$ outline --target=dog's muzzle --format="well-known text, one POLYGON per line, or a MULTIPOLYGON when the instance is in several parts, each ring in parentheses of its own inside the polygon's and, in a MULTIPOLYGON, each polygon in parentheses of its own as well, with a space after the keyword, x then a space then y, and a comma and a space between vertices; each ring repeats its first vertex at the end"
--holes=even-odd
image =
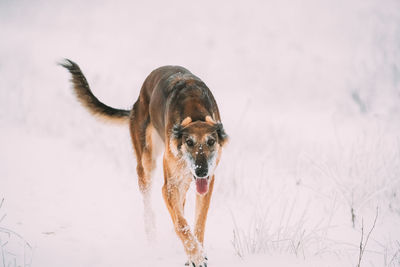
POLYGON ((198 157, 195 162, 194 175, 193 174, 196 184, 196 190, 198 194, 203 195, 207 193, 209 188, 209 185, 208 166, 204 157, 198 157))

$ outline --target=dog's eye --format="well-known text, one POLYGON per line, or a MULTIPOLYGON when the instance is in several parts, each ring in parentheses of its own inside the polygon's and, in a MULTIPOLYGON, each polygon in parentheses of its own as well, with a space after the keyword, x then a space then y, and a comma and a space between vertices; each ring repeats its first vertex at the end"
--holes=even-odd
POLYGON ((209 139, 207 142, 208 146, 213 146, 215 143, 215 139, 209 139))
POLYGON ((186 142, 186 143, 189 147, 193 147, 194 144, 192 140, 191 139, 187 139, 186 142))

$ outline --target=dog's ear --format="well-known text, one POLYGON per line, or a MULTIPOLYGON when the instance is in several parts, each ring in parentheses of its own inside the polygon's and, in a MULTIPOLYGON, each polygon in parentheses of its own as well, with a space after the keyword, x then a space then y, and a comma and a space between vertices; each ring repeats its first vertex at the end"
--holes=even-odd
POLYGON ((177 139, 178 139, 182 138, 183 128, 187 126, 188 124, 192 122, 192 121, 191 117, 187 117, 180 123, 181 124, 177 123, 172 127, 172 136, 177 139))
POLYGON ((174 125, 171 130, 171 136, 169 142, 169 148, 172 153, 175 157, 178 157, 179 155, 182 143, 182 135, 183 127, 181 126, 182 125, 178 123, 174 125))
POLYGON ((179 155, 182 144, 182 138, 184 130, 184 129, 188 124, 192 122, 192 121, 191 117, 186 117, 180 124, 178 123, 174 124, 171 130, 170 147, 171 150, 174 155, 177 156, 179 155))
POLYGON ((216 131, 218 135, 218 141, 221 146, 222 146, 228 142, 229 138, 224 129, 222 123, 218 122, 216 125, 216 131))
POLYGON ((177 139, 180 139, 182 136, 182 130, 183 128, 181 124, 175 124, 172 128, 172 136, 177 139))

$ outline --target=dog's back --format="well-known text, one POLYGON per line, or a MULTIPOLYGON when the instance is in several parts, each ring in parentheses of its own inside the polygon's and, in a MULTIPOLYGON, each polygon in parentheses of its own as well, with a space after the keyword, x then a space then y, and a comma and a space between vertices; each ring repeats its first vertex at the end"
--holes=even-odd
POLYGON ((173 124, 183 121, 184 117, 190 116, 193 121, 199 120, 204 121, 207 115, 218 121, 220 121, 219 111, 215 100, 210 90, 202 80, 183 67, 177 66, 163 66, 153 71, 146 79, 144 83, 138 100, 148 103, 149 107, 151 122, 164 141, 165 135, 164 130, 173 124))

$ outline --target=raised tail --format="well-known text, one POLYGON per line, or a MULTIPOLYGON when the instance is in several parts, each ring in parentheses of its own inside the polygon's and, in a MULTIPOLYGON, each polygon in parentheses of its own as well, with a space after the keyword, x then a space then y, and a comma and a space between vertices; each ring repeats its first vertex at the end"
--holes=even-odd
POLYGON ((98 117, 107 121, 125 123, 129 121, 130 110, 116 109, 108 106, 101 102, 94 96, 84 75, 76 63, 68 59, 64 59, 64 61, 59 64, 67 69, 72 75, 71 81, 73 84, 73 89, 78 99, 81 103, 89 112, 98 117))

